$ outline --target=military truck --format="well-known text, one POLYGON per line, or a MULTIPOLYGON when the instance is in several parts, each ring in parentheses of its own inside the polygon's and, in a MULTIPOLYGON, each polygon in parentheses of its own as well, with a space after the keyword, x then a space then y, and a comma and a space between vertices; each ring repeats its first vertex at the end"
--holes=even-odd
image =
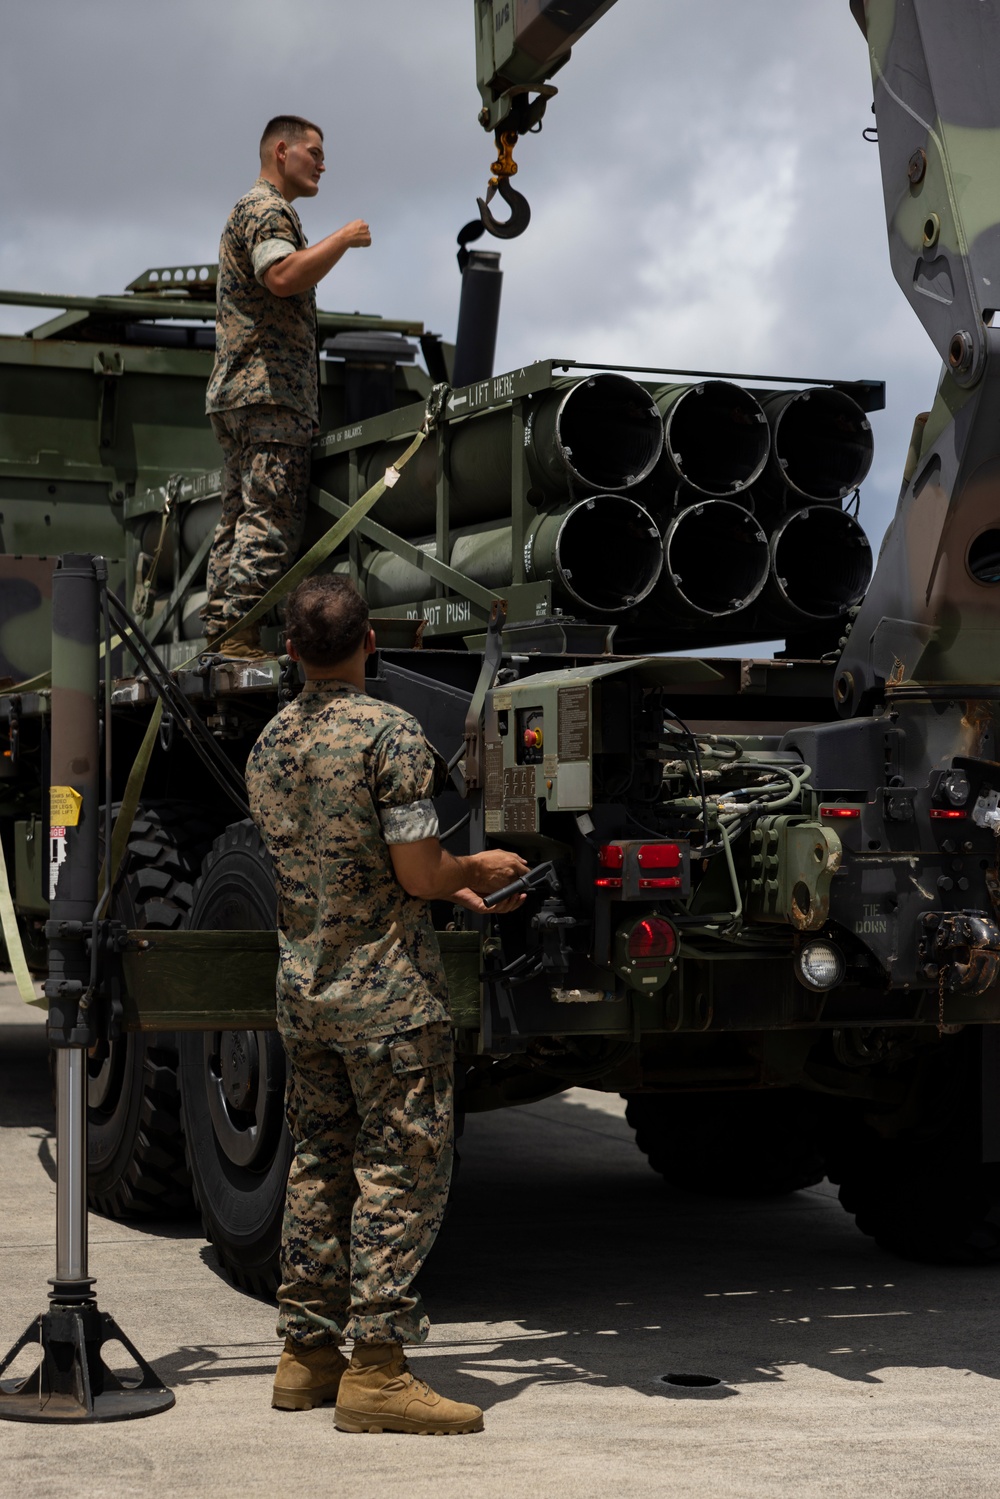
MULTIPOLYGON (((699 1192, 790 1192, 829 1174, 862 1229, 901 1254, 980 1263, 999 1258, 1000 1052, 996 586, 1000 583, 994 335, 980 289, 1000 283, 996 206, 971 188, 993 97, 982 59, 1000 54, 1000 22, 963 0, 946 33, 923 0, 854 6, 871 46, 894 267, 946 362, 934 411, 917 419, 897 513, 877 564, 853 510, 873 454, 869 415, 884 399, 878 380, 797 382, 543 360, 495 376, 492 365, 500 263, 462 231, 463 297, 454 348, 414 324, 321 313, 323 430, 314 447, 307 557, 355 577, 369 600, 379 642, 368 690, 413 711, 453 769, 438 811, 448 847, 475 851, 494 839, 521 850, 534 866, 525 906, 501 920, 435 907, 459 1049, 460 1108, 470 1112, 536 1100, 575 1085, 624 1093, 639 1146, 668 1181, 699 1192), (718 656, 719 647, 782 639, 775 658, 718 656)), ((87 1049, 90 1201, 108 1215, 183 1213, 195 1199, 223 1265, 249 1290, 271 1287, 289 1145, 282 1117, 283 1061, 274 1027, 275 897, 265 851, 246 813, 241 771, 253 739, 301 683, 283 650, 279 608, 265 625, 266 661, 236 661, 204 652, 198 594, 218 509, 217 455, 201 409, 213 348, 213 267, 150 270, 118 298, 1 297, 60 311, 23 338, 0 338, 1 832, 12 892, 4 933, 40 976, 68 937, 45 926, 71 840, 88 826, 94 857, 114 826, 84 986, 50 996, 50 1033, 87 1049), (55 584, 91 571, 104 605, 105 687, 96 681, 98 620, 56 620, 49 682, 47 601, 55 584), (103 736, 103 767, 50 738, 53 692, 74 690, 103 736)), ((485 120, 510 155, 511 113, 566 55, 567 46, 502 6, 480 57, 485 120)), ((502 171, 500 194, 525 217, 502 171)))

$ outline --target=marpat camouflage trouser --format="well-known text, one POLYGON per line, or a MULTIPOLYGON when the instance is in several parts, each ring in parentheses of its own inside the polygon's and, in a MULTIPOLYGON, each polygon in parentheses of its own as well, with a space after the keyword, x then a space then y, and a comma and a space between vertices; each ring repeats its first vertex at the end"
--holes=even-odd
POLYGON ((311 421, 289 409, 265 405, 252 405, 210 414, 213 429, 224 453, 221 515, 210 553, 207 576, 207 601, 201 613, 208 633, 216 633, 238 621, 284 573, 300 545, 304 524, 310 472, 311 421))
POLYGON ((418 1343, 426 1339, 429 1323, 413 1282, 437 1236, 446 1204, 453 1159, 453 1039, 449 1024, 434 1023, 387 1038, 349 1044, 325 1040, 313 1017, 296 1026, 288 1008, 279 1005, 279 1021, 288 1061, 287 1117, 296 1148, 289 1175, 282 1238, 278 1333, 308 1347, 342 1341, 418 1343))

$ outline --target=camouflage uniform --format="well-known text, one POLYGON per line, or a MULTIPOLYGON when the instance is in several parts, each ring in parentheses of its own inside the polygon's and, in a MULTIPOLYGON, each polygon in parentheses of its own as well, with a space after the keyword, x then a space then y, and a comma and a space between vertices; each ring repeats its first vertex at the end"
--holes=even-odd
POLYGON ((262 282, 269 267, 307 244, 298 216, 276 187, 262 179, 233 207, 220 242, 215 362, 205 404, 224 454, 222 513, 213 544, 207 578, 208 600, 201 614, 210 633, 233 624, 277 581, 301 542, 309 480, 310 448, 319 418, 315 290, 278 298, 262 282))
POLYGON ((429 1325, 412 1283, 438 1232, 449 1187, 453 1149, 453 1042, 445 995, 445 978, 427 904, 408 896, 394 876, 388 845, 436 836, 439 827, 431 799, 447 780, 447 768, 409 715, 336 680, 311 684, 269 724, 251 752, 246 773, 251 809, 273 859, 279 898, 278 1024, 288 1059, 287 1117, 295 1144, 283 1224, 278 1332, 307 1347, 352 1338, 364 1342, 423 1342, 429 1325))

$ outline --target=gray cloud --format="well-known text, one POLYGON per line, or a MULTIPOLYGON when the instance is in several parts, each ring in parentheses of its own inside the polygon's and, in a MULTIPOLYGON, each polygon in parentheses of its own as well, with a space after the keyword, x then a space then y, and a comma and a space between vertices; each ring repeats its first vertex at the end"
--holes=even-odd
MULTIPOLYGON (((533 203, 534 220, 525 238, 502 246, 505 286, 498 370, 550 355, 624 363, 888 380, 889 410, 874 420, 879 457, 865 489, 863 516, 876 546, 892 513, 912 415, 933 398, 936 357, 889 272, 877 154, 860 136, 871 119, 867 52, 845 0, 622 0, 582 42, 563 73, 541 135, 520 142, 518 184, 533 203)), ((350 255, 320 289, 323 306, 419 318, 448 335, 454 329, 458 289, 454 239, 486 181, 493 143, 477 126, 472 6, 451 0, 173 0, 169 5, 140 0, 38 0, 6 7, 0 79, 5 214, 0 286, 71 293, 117 291, 147 266, 214 258, 224 215, 254 176, 256 138, 270 113, 288 108, 319 120, 327 130, 331 164, 319 198, 301 206, 311 239, 360 214, 373 224, 374 247, 350 255)), ((38 316, 0 308, 0 329, 19 332, 38 316)))

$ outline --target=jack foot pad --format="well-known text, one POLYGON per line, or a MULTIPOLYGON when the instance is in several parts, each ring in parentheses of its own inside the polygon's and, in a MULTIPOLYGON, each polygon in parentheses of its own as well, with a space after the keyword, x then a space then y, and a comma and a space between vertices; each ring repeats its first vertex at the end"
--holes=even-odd
POLYGON ((102 1313, 94 1302, 75 1305, 54 1303, 30 1325, 0 1363, 0 1419, 30 1422, 95 1422, 135 1419, 169 1409, 176 1400, 108 1313, 102 1313), (112 1341, 120 1343, 134 1360, 136 1377, 129 1379, 114 1372, 102 1361, 102 1346, 112 1341), (38 1366, 21 1379, 3 1380, 2 1375, 23 1349, 38 1347, 38 1366))

